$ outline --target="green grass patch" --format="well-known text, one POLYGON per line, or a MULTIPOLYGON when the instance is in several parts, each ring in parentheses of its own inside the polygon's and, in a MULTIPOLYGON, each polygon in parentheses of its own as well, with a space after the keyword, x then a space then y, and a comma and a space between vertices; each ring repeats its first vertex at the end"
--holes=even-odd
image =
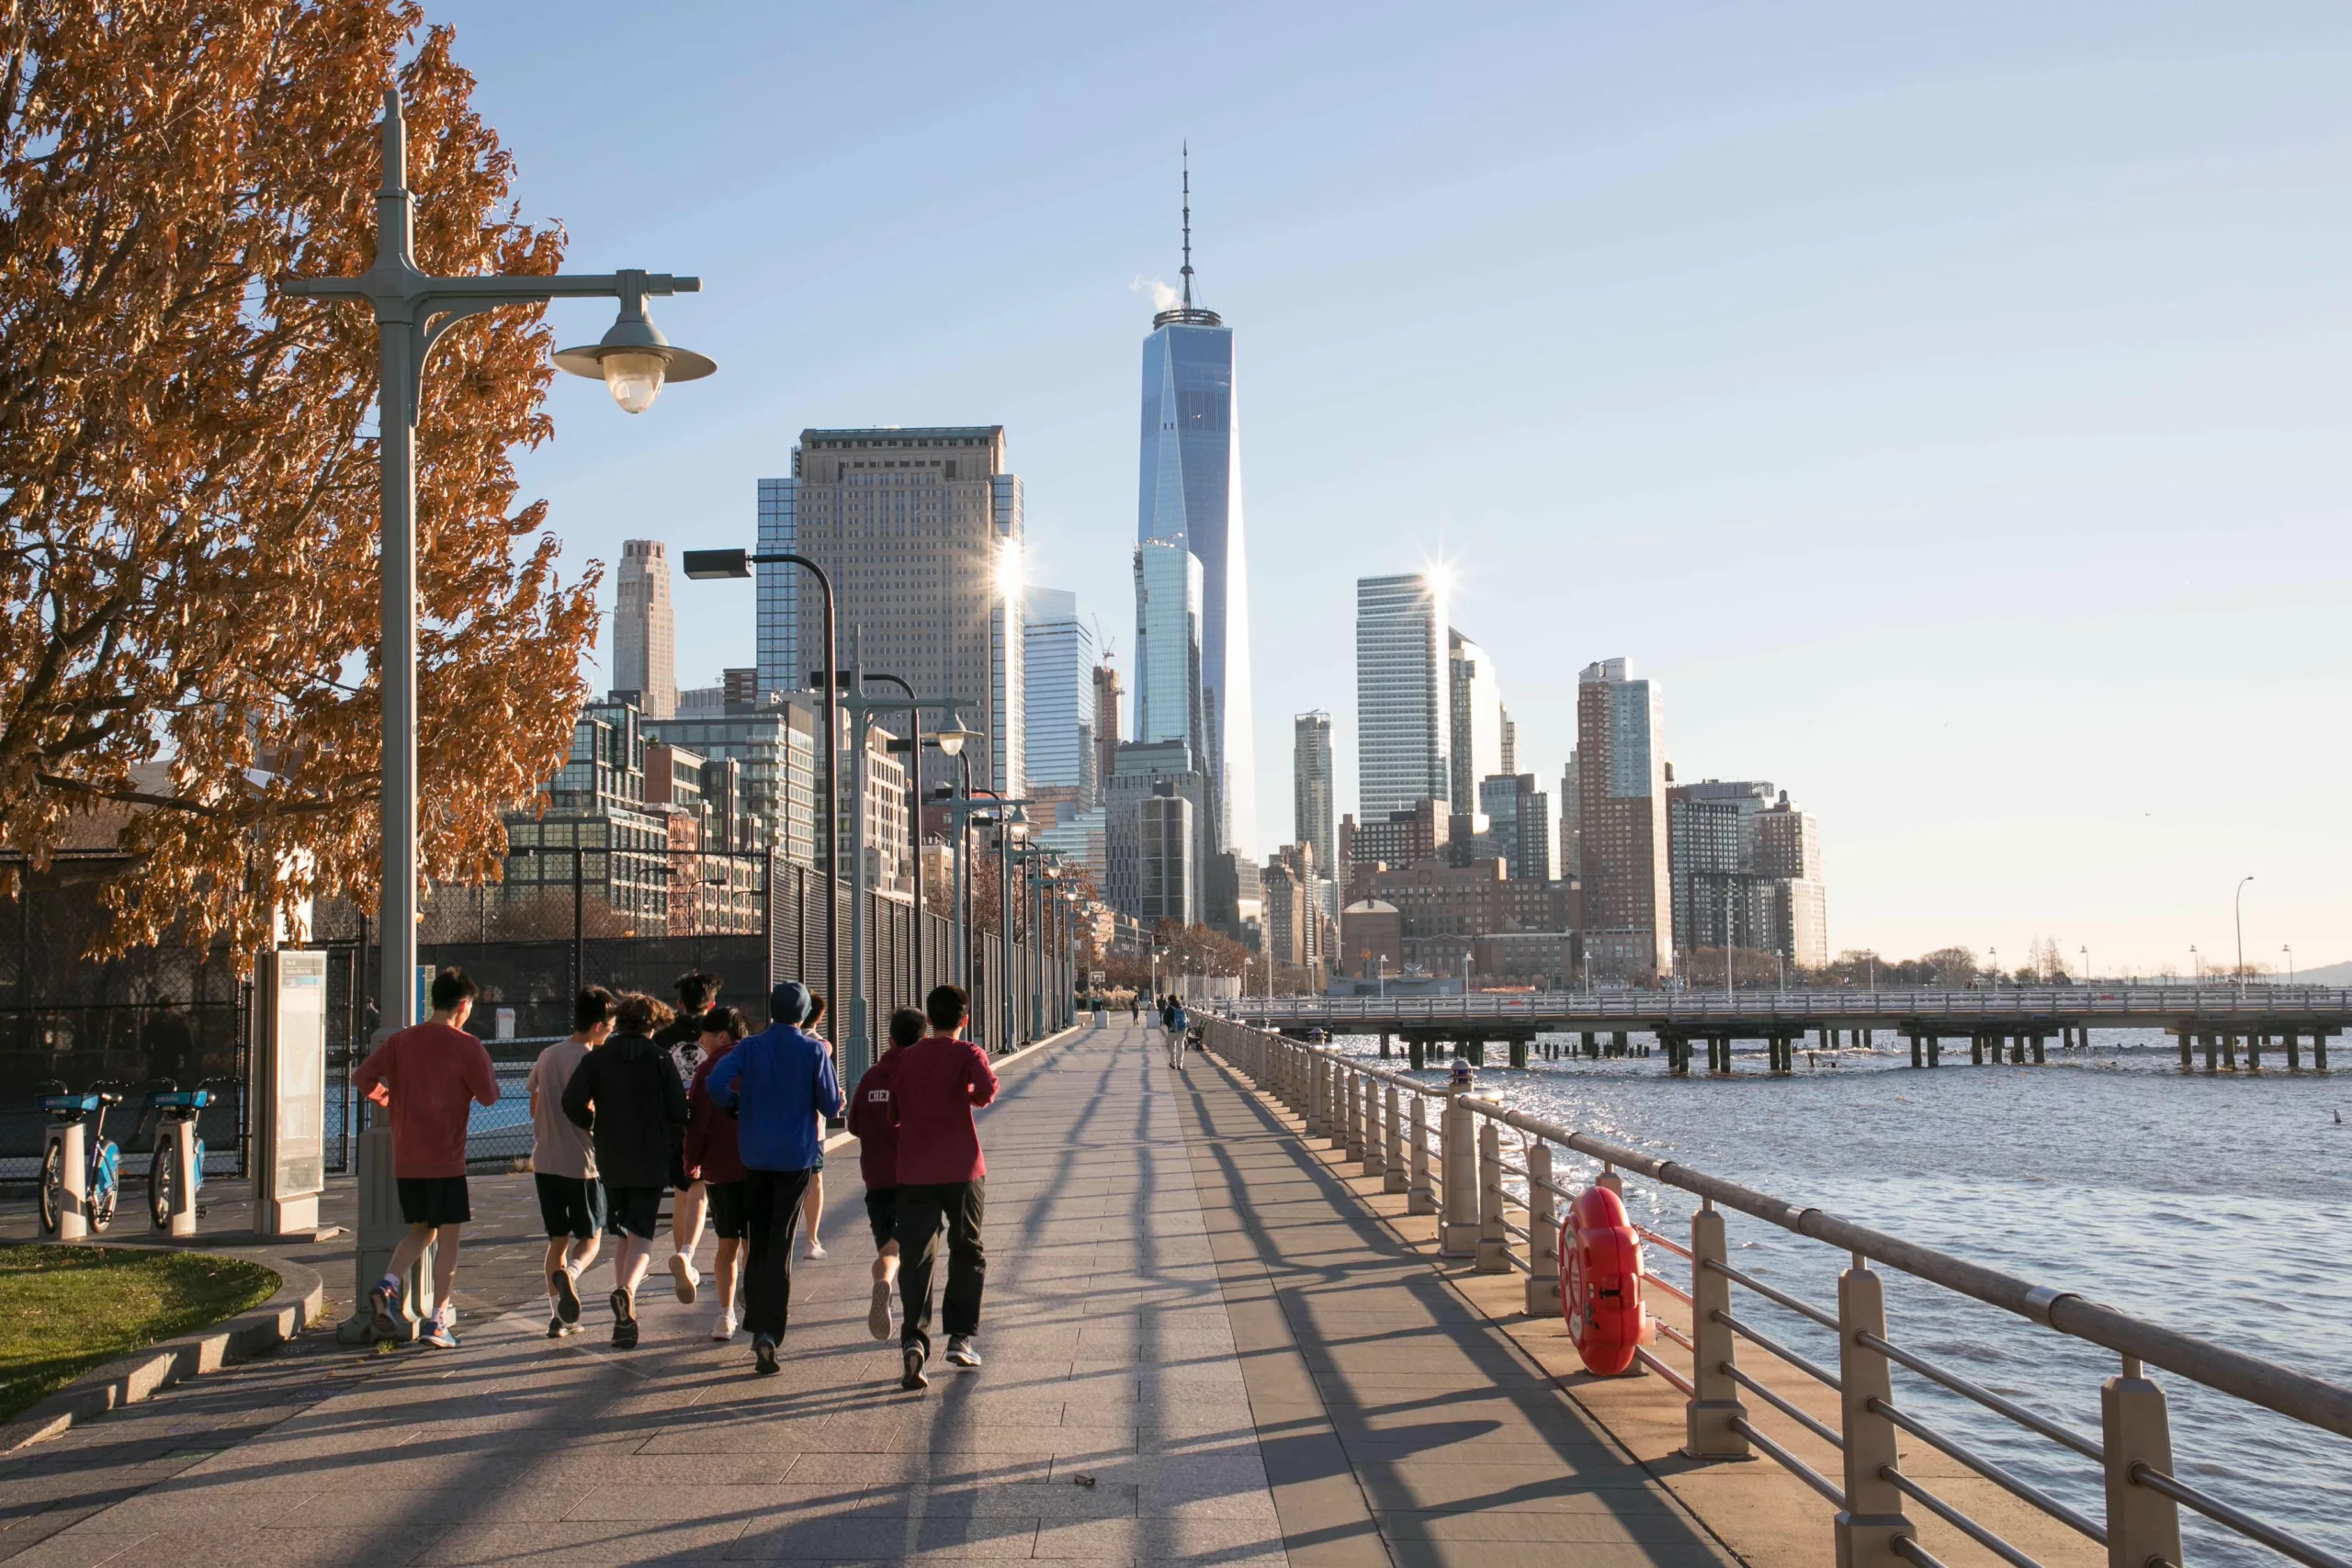
POLYGON ((190 1253, 42 1245, 0 1245, 0 1421, 15 1416, 43 1396, 109 1359, 233 1316, 270 1298, 279 1286, 275 1272, 245 1260, 190 1253))

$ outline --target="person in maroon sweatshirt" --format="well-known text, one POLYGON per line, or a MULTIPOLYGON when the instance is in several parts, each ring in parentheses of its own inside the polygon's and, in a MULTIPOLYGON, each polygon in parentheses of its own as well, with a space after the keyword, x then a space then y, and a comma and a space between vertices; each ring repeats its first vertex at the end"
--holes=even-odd
POLYGON ((927 1027, 923 1013, 902 1007, 892 1013, 888 1024, 888 1044, 883 1055, 863 1074, 850 1099, 847 1127, 858 1140, 861 1174, 865 1189, 865 1206, 877 1253, 872 1268, 872 1293, 867 1325, 875 1340, 888 1339, 890 1327, 889 1302, 897 1285, 899 1254, 895 1237, 898 1140, 892 1084, 901 1049, 921 1040, 927 1027))
POLYGON ((932 1032, 913 1044, 899 1049, 891 1084, 898 1139, 895 1236, 900 1255, 902 1389, 916 1390, 928 1386, 923 1369, 929 1355, 933 1275, 943 1222, 947 1234, 949 1257, 942 1314, 948 1339, 946 1360, 962 1371, 977 1370, 982 1359, 972 1343, 978 1328, 986 1267, 982 1245, 985 1164, 972 1111, 992 1102, 1000 1086, 983 1051, 959 1035, 968 1015, 968 998, 961 987, 942 984, 927 994, 924 1010, 932 1032))
POLYGON ((744 1248, 748 1179, 739 1153, 736 1119, 715 1105, 707 1087, 711 1069, 744 1038, 748 1026, 738 1009, 713 1006, 696 1021, 699 1059, 685 1095, 689 1119, 683 1134, 681 1157, 684 1174, 703 1189, 718 1239, 713 1271, 718 1300, 718 1317, 710 1337, 717 1342, 731 1341, 740 1325, 737 1311, 739 1266, 744 1248))

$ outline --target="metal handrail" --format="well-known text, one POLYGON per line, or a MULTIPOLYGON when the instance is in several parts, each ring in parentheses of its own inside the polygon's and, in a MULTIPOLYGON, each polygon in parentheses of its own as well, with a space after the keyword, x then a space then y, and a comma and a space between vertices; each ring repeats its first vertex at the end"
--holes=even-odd
POLYGON ((2169 1497, 2310 1568, 2352 1568, 2346 1560, 2279 1530, 2143 1461, 2132 1465, 2130 1474, 2132 1481, 2169 1497))
POLYGON ((2015 1568, 2044 1568, 2039 1561, 2027 1555, 1891 1465, 1880 1467, 1878 1474, 1903 1493, 2015 1568))
POLYGON ((1877 1336, 1866 1332, 1859 1336, 1859 1342, 1912 1371, 2099 1463, 2106 1461, 2104 1446, 1948 1370, 1938 1368, 1877 1336))
POLYGON ((1707 1259, 1703 1265, 1708 1270, 1721 1275, 1835 1333, 1839 1330, 1836 1317, 1760 1281, 1743 1272, 1715 1259, 1707 1259))
POLYGON ((1740 1336, 1834 1390, 1841 1390, 1841 1382, 1838 1376, 1745 1324, 1731 1314, 1716 1312, 1713 1318, 1740 1336))
POLYGON ((2268 985, 2132 985, 2126 987, 2028 987, 1756 989, 1730 994, 1702 990, 1566 992, 1410 998, 1245 997, 1216 1004, 1219 1013, 1236 1021, 1252 1019, 1290 1021, 1350 1020, 1442 1022, 1461 1020, 1539 1021, 1556 1014, 1614 1021, 1785 1018, 1831 1015, 1899 1021, 1912 1016, 2067 1017, 2151 1013, 2195 1018, 2337 1015, 2352 1012, 2352 988, 2268 985))
POLYGON ((1782 1447, 1759 1432, 1744 1417, 1735 1416, 1729 1426, 1770 1458, 1795 1475, 1842 1511, 1847 1506, 1844 1491, 1782 1447))
POLYGON ((1841 1436, 1822 1422, 1730 1363, 1724 1363, 1720 1369, 1740 1386, 1755 1393, 1778 1411, 1831 1447, 1842 1452, 1846 1445, 1841 1436))
POLYGON ((1895 1406, 1872 1395, 1864 1402, 1868 1408, 2047 1514, 2102 1545, 2108 1544, 2108 1533, 2103 1526, 2001 1466, 1976 1454, 1895 1406))

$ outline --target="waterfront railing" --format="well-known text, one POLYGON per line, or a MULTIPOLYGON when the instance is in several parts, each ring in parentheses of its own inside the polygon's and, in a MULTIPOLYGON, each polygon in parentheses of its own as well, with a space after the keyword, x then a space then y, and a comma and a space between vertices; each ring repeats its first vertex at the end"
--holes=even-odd
POLYGON ((1409 997, 1274 996, 1239 998, 1226 1009, 1251 1019, 1318 1024, 1356 1020, 1400 1026, 1419 1022, 1539 1021, 1564 1016, 1595 1020, 1677 1021, 1923 1017, 2049 1018, 2148 1017, 2221 1020, 2294 1015, 2335 1017, 2352 1011, 2352 989, 2320 987, 2152 985, 1883 989, 1849 988, 1550 992, 1484 993, 1409 997))
POLYGON ((2352 1391, 1883 1232, 1521 1112, 1464 1089, 1436 1086, 1331 1050, 1217 1017, 1204 1020, 1203 1043, 1303 1122, 1302 1136, 1328 1144, 1414 1213, 1437 1217, 1437 1255, 1487 1274, 1521 1273, 1529 1315, 1560 1319, 1559 1224, 1575 1193, 1555 1175, 1563 1150, 1600 1163, 1599 1181, 1621 1190, 1628 1176, 1697 1198, 1687 1239, 1636 1225, 1645 1240, 1689 1264, 1688 1288, 1654 1274, 1645 1283, 1679 1309, 1652 1318, 1656 1335, 1689 1354, 1689 1376, 1645 1347, 1637 1359, 1684 1398, 1687 1456, 1699 1460, 1771 1459, 1831 1506, 1840 1568, 1943 1567, 1919 1539, 1913 1510, 1939 1520, 2014 1568, 2041 1568, 2036 1557, 1904 1470, 1897 1434, 1925 1444, 2066 1529, 2105 1548, 2111 1568, 2182 1564, 2180 1508, 2307 1568, 2352 1568, 2346 1559, 2180 1476, 2173 1453, 2165 1391, 2148 1373, 2154 1368, 2319 1431, 2352 1438, 2352 1391), (2101 1428, 2093 1436, 2020 1404, 1890 1337, 1880 1268, 2002 1310, 2108 1352, 2117 1368, 2100 1387, 2101 1428), (1899 1367, 2098 1468, 2105 1507, 2097 1515, 2080 1509, 1897 1403, 1891 1373, 1899 1367), (1724 1212, 1740 1213, 1849 1254, 1833 1306, 1807 1302, 1731 1264, 1724 1212), (1837 1336, 1837 1363, 1827 1366, 1783 1342, 1736 1307, 1735 1289, 1837 1336), (1755 1404, 1770 1408, 1839 1456, 1830 1475, 1755 1425, 1755 1404), (1807 1406, 1758 1373, 1775 1361, 1836 1394, 1807 1406), (1743 1344, 1770 1359, 1742 1360, 1743 1344))

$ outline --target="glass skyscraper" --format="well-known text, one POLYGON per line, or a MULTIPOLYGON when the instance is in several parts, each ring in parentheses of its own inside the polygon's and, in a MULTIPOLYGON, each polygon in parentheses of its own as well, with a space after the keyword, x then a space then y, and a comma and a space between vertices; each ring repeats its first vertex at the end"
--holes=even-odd
MULTIPOLYGON (((1244 532, 1232 334, 1216 313, 1193 304, 1187 194, 1183 302, 1157 314, 1143 350, 1138 540, 1176 543, 1198 559, 1203 579, 1200 671, 1206 755, 1221 805, 1220 844, 1250 858, 1255 843, 1255 800, 1244 532)), ((1138 694, 1155 679, 1152 670, 1138 669, 1138 694)))
POLYGON ((1364 824, 1380 823, 1424 800, 1439 802, 1441 818, 1451 793, 1452 690, 1445 626, 1446 610, 1440 584, 1427 572, 1359 579, 1356 628, 1357 725, 1360 812, 1364 824))

